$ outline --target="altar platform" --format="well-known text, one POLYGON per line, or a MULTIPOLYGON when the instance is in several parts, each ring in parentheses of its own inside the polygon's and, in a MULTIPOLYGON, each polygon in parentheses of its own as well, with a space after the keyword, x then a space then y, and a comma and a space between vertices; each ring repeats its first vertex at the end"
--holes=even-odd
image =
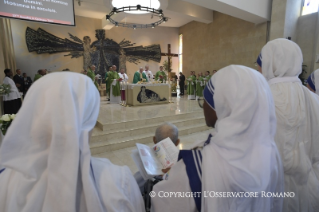
MULTIPOLYGON (((191 134, 209 130, 204 119, 203 110, 198 105, 197 101, 193 100, 187 100, 187 96, 180 98, 172 98, 170 104, 151 105, 140 107, 125 107, 115 104, 108 104, 104 97, 101 98, 100 112, 96 126, 93 131, 90 143, 91 152, 93 156, 116 151, 127 148, 135 148, 135 143, 143 143, 148 144, 152 143, 153 137, 155 133, 155 129, 164 122, 170 122, 174 124, 179 128, 179 137, 187 136, 191 134)), ((181 144, 183 145, 183 140, 181 140, 181 144)))

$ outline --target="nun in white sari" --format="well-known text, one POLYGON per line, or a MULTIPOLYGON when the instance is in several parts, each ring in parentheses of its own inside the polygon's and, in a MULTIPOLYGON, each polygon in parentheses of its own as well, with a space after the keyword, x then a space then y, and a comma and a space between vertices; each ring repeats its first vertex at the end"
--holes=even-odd
POLYGON ((125 211, 139 212, 144 210, 144 204, 138 187, 128 167, 121 167, 114 165, 107 159, 92 158, 89 146, 90 133, 95 125, 99 112, 100 98, 98 92, 91 79, 84 75, 73 73, 53 73, 33 85, 29 90, 23 105, 9 129, 3 141, 0 151, 0 166, 6 168, 0 170, 0 212, 63 212, 95 212, 110 211, 114 212, 125 211))
POLYGON ((267 43, 263 48, 261 54, 257 60, 259 64, 262 73, 268 81, 273 95, 276 110, 277 122, 277 129, 275 137, 275 141, 281 156, 284 169, 285 189, 286 192, 295 192, 295 198, 284 198, 283 212, 319 212, 319 112, 319 97, 302 85, 298 77, 302 70, 303 56, 299 46, 293 42, 286 39, 277 39, 267 43))
POLYGON ((271 192, 280 194, 283 190, 283 172, 279 154, 274 139, 276 127, 275 109, 269 87, 263 76, 256 71, 247 67, 231 65, 222 69, 212 76, 204 90, 204 112, 206 124, 211 127, 215 126, 215 130, 201 146, 204 147, 191 150, 181 150, 178 162, 171 169, 163 181, 155 185, 153 190, 156 195, 152 200, 152 211, 178 211, 185 212, 189 211, 216 212, 280 212, 282 207, 282 198, 274 198, 271 192), (269 198, 263 195, 269 191, 269 198), (189 192, 193 192, 191 197, 189 192), (171 194, 170 198, 166 197, 171 194))
POLYGON ((319 94, 319 69, 316 70, 310 74, 310 75, 307 80, 307 86, 309 90, 317 94, 318 96, 319 94))

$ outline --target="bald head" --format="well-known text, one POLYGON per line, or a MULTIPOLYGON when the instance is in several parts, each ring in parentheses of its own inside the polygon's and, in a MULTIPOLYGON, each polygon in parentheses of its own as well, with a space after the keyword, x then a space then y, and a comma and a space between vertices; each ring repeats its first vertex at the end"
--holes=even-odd
POLYGON ((154 139, 154 143, 160 142, 168 137, 169 137, 176 146, 179 144, 178 134, 178 130, 176 126, 172 124, 167 122, 159 126, 156 130, 154 139))

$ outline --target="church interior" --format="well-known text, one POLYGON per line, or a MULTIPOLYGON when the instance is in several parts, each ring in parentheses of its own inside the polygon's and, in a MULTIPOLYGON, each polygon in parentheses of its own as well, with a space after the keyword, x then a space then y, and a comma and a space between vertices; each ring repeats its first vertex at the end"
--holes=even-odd
MULTIPOLYGON (((179 77, 181 72, 187 79, 194 70, 196 75, 209 71, 210 75, 229 65, 242 65, 258 71, 256 60, 262 49, 268 42, 280 38, 291 40, 299 46, 303 54, 302 71, 299 77, 304 84, 308 77, 319 68, 319 25, 318 0, 161 0, 135 0, 131 2, 127 0, 72 0, 74 8, 74 25, 53 24, 7 17, 0 12, 0 81, 5 79, 4 69, 10 68, 15 76, 17 68, 33 80, 40 69, 46 69, 46 74, 36 81, 58 72, 68 71, 80 74, 94 66, 98 91, 100 96, 99 114, 89 142, 92 157, 106 158, 116 165, 129 167, 132 175, 140 170, 132 158, 132 153, 136 148, 136 144, 144 144, 152 148, 154 144, 153 140, 157 127, 166 122, 173 124, 178 128, 180 142, 177 146, 179 150, 187 150, 195 147, 198 142, 205 141, 213 129, 206 124, 203 109, 199 102, 203 97, 189 100, 187 87, 183 96, 179 82, 179 77), (126 98, 115 104, 110 101, 110 92, 113 97, 114 90, 107 91, 108 84, 106 75, 112 65, 116 65, 116 73, 123 69, 129 79, 124 84, 126 98), (125 6, 147 3, 147 7, 152 8, 155 2, 160 5, 156 10, 161 10, 165 17, 152 12, 140 13, 114 12, 116 1, 125 6), (147 65, 152 73, 152 86, 147 84, 137 85, 132 83, 140 68, 144 69, 147 65), (163 65, 167 77, 161 88, 153 78, 163 65), (155 104, 149 95, 158 100, 155 104), (146 85, 145 97, 141 96, 144 91, 146 85)), ((0 115, 4 115, 2 97, 0 115)), ((185 86, 190 86, 189 82, 185 82, 185 86)), ((2 134, 1 141, 6 137, 2 134)), ((44 93, 47 87, 42 87, 44 93)))

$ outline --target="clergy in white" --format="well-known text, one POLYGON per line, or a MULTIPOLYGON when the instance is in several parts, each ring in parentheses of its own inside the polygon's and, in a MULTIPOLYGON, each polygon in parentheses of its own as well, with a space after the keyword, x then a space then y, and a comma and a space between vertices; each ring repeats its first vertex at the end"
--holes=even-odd
POLYGON ((268 198, 262 196, 263 192, 283 193, 283 174, 281 160, 274 139, 276 124, 275 109, 270 89, 264 77, 256 71, 248 67, 232 65, 222 69, 211 78, 204 90, 204 114, 207 126, 216 128, 201 144, 201 148, 189 150, 181 150, 179 156, 179 162, 173 166, 164 180, 156 184, 153 188, 156 196, 152 198, 152 211, 159 212, 164 211, 185 212, 194 211, 218 212, 281 212, 283 198, 268 198), (255 195, 251 197, 213 197, 218 192, 231 192, 238 194, 251 192, 255 195), (184 192, 184 197, 165 197, 175 192, 184 192), (210 197, 206 192, 213 192, 210 197), (185 192, 192 192, 192 196, 185 192))
POLYGON ((40 211, 51 212, 59 211, 76 212, 102 212, 109 211, 114 212, 121 211, 130 212, 145 211, 142 197, 137 184, 128 167, 113 165, 108 159, 91 157, 89 144, 90 136, 98 118, 100 102, 100 96, 91 79, 82 74, 70 73, 53 73, 34 83, 29 90, 23 105, 7 132, 0 149, 0 167, 6 168, 0 170, 0 212, 36 212, 40 211))
POLYGON ((319 100, 318 96, 302 85, 298 77, 302 70, 303 56, 300 47, 295 43, 286 39, 276 39, 269 42, 264 46, 258 59, 259 69, 268 81, 274 98, 277 120, 277 127, 275 141, 278 147, 283 163, 285 184, 284 185, 286 192, 295 192, 294 198, 284 198, 284 202, 283 211, 288 212, 319 211, 319 112, 319 100))
POLYGON ((146 69, 142 72, 145 73, 146 77, 147 77, 148 81, 149 82, 153 81, 153 75, 151 71, 149 69, 149 65, 146 65, 145 68, 146 69))

